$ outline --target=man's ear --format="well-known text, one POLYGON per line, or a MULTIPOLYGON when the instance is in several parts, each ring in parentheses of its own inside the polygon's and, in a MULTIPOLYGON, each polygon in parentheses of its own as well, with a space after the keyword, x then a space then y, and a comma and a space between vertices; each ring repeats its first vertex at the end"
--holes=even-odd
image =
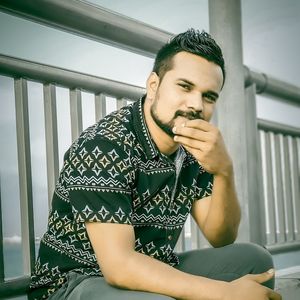
POLYGON ((159 79, 158 75, 155 72, 151 72, 147 80, 146 90, 147 88, 147 97, 150 99, 155 99, 155 97, 159 84, 159 79))

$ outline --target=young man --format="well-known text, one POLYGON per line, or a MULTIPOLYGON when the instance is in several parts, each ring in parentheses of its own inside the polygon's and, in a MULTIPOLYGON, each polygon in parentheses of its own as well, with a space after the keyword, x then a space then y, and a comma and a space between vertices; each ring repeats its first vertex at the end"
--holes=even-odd
POLYGON ((224 144, 220 131, 209 122, 225 80, 224 62, 221 50, 208 33, 189 30, 176 36, 160 50, 156 58, 153 71, 147 80, 147 94, 137 102, 109 115, 82 133, 65 155, 64 164, 54 193, 47 231, 42 240, 35 271, 32 277, 32 294, 35 299, 100 299, 107 300, 129 299, 186 299, 190 300, 203 299, 245 300, 282 299, 272 289, 274 284, 271 257, 264 249, 252 244, 232 244, 236 239, 240 218, 240 210, 234 186, 232 162, 224 144), (177 254, 173 251, 182 228, 190 212, 213 248, 177 254))

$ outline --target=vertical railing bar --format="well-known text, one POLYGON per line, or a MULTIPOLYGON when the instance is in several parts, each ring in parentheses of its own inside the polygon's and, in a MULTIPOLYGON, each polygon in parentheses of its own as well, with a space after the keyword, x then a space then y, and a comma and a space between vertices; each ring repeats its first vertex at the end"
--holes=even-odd
POLYGON ((265 245, 266 241, 265 214, 265 208, 263 200, 263 188, 261 179, 262 177, 260 141, 258 130, 256 111, 256 85, 253 84, 245 88, 246 108, 248 112, 248 116, 246 121, 247 129, 247 138, 249 142, 247 149, 251 158, 246 161, 248 174, 248 201, 246 211, 248 210, 248 230, 250 234, 250 241, 261 245, 265 245))
POLYGON ((96 122, 97 122, 106 116, 106 96, 104 94, 100 93, 100 94, 95 95, 95 114, 96 122))
POLYGON ((181 244, 182 246, 181 245, 182 252, 186 250, 186 243, 185 232, 185 228, 183 227, 182 231, 179 238, 181 240, 181 244))
POLYGON ((31 164, 30 141, 29 123, 28 102, 27 81, 23 79, 15 79, 15 99, 17 140, 18 158, 19 185, 20 187, 20 201, 21 223, 22 244, 23 256, 24 274, 30 274, 35 262, 35 242, 34 229, 33 206, 32 185, 31 164))
POLYGON ((48 195, 48 201, 50 205, 52 199, 52 195, 55 188, 55 184, 58 177, 59 170, 58 147, 57 119, 56 102, 55 86, 51 84, 44 84, 44 101, 45 123, 46 150, 47 168, 48 195))
POLYGON ((3 231, 3 227, 2 210, 2 206, 1 189, 1 176, 0 178, 0 282, 3 282, 4 280, 4 275, 5 277, 4 270, 4 248, 3 231))
POLYGON ((208 241, 205 237, 203 233, 202 233, 200 229, 198 230, 198 234, 199 244, 201 249, 209 247, 210 245, 208 241))
POLYGON ((175 249, 176 252, 183 252, 184 250, 184 229, 183 229, 178 239, 175 249))
POLYGON ((275 133, 270 133, 271 141, 271 154, 273 167, 273 182, 274 188, 275 194, 274 192, 275 213, 276 229, 277 243, 283 243, 285 240, 285 230, 283 198, 282 179, 281 175, 282 173, 281 166, 280 161, 281 163, 280 155, 281 157, 280 151, 279 136, 274 134, 275 133))
POLYGON ((118 110, 127 105, 127 100, 123 98, 118 98, 116 99, 117 103, 117 110, 118 110))
POLYGON ((191 243, 192 249, 200 249, 200 243, 198 231, 200 230, 197 225, 193 218, 191 218, 191 243))
POLYGON ((274 200, 273 181, 272 170, 271 155, 270 138, 269 134, 263 131, 260 131, 261 151, 262 166, 264 185, 263 187, 264 195, 265 212, 266 218, 266 237, 268 246, 276 243, 275 224, 275 215, 274 200))
POLYGON ((82 101, 81 92, 78 88, 70 90, 70 104, 71 124, 71 131, 72 141, 76 140, 79 136, 82 131, 83 127, 82 118, 82 101))
POLYGON ((290 160, 292 172, 291 180, 292 188, 292 197, 294 221, 294 229, 295 239, 300 242, 300 186, 299 180, 300 176, 300 138, 292 138, 290 148, 290 154, 291 160, 290 160))
POLYGON ((288 143, 288 138, 280 134, 279 138, 281 154, 282 175, 283 191, 284 216, 285 222, 285 229, 286 241, 290 242, 294 240, 293 219, 292 203, 291 180, 291 174, 289 154, 288 143))

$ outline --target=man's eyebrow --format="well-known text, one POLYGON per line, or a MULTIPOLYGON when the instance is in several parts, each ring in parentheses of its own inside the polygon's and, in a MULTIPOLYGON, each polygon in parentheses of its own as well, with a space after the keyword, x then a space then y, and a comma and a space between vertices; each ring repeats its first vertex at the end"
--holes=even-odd
MULTIPOLYGON (((210 95, 214 96, 216 99, 219 98, 219 94, 216 92, 211 90, 207 90, 209 91, 203 93, 203 94, 210 95)), ((195 84, 189 80, 188 79, 180 78, 179 77, 178 81, 182 81, 192 86, 195 86, 195 84)))
POLYGON ((196 85, 192 82, 188 80, 183 78, 180 78, 176 81, 182 81, 192 86, 194 86, 196 85))

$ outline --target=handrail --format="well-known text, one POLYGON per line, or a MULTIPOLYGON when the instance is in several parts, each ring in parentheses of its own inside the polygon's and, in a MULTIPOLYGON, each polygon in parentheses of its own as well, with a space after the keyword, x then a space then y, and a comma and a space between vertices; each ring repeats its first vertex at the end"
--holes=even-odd
POLYGON ((30 280, 30 276, 24 276, 16 278, 3 282, 0 282, 0 299, 8 298, 14 296, 23 295, 27 293, 29 289, 30 280))
POLYGON ((259 119, 257 119, 258 125, 258 129, 260 129, 266 131, 270 131, 276 134, 277 133, 288 135, 296 137, 300 137, 300 128, 295 127, 286 125, 279 123, 276 122, 259 119))
POLYGON ((0 5, 0 10, 50 26, 57 28, 117 47, 151 57, 155 54, 166 41, 170 38, 172 34, 141 22, 92 4, 81 1, 77 1, 71 0, 67 1, 55 0, 39 0, 38 6, 35 1, 25 0, 1 0, 0 5))
POLYGON ((133 100, 137 100, 146 91, 142 88, 137 86, 131 85, 116 81, 103 78, 82 73, 68 70, 43 64, 35 63, 34 62, 0 54, 0 74, 10 76, 16 78, 22 77, 23 78, 27 78, 31 80, 35 80, 42 83, 54 83, 72 89, 80 87, 84 90, 97 94, 101 93, 120 98, 127 98, 133 100))
MULTIPOLYGON (((39 5, 30 0, 2 0, 0 3, 0 11, 22 17, 37 22, 91 39, 106 43, 130 51, 150 57, 154 57, 155 54, 160 48, 173 34, 125 16, 92 4, 81 1, 39 0, 39 5)), ((277 97, 294 104, 300 105, 300 87, 292 85, 274 78, 267 74, 252 71, 244 65, 245 87, 255 82, 257 93, 262 93, 277 97)))
POLYGON ((284 252, 295 251, 300 250, 300 242, 286 242, 282 244, 269 245, 267 246, 266 247, 271 254, 283 253, 284 252))
POLYGON ((299 87, 277 79, 271 76, 264 73, 259 73, 251 70, 246 66, 244 66, 245 87, 247 87, 254 83, 256 86, 256 94, 266 94, 278 97, 282 101, 292 103, 300 106, 300 87, 299 87))

